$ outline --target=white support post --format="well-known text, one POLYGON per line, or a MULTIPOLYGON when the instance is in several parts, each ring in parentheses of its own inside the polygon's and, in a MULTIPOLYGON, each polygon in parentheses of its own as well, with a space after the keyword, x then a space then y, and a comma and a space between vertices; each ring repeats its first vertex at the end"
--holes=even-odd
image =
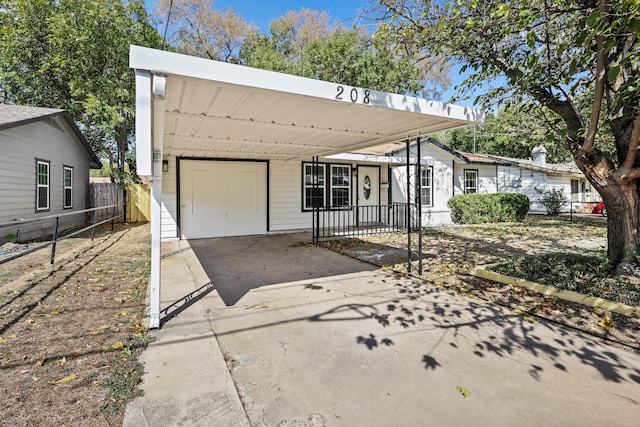
POLYGON ((151 266, 150 289, 150 312, 149 329, 160 329, 161 282, 161 237, 162 229, 161 225, 162 207, 162 156, 164 117, 164 100, 166 85, 166 77, 154 74, 152 87, 153 97, 152 131, 153 151, 153 180, 151 184, 151 266))
POLYGON ((137 173, 144 182, 149 182, 153 176, 152 167, 152 122, 151 97, 152 93, 151 86, 151 76, 149 71, 141 70, 135 70, 136 94, 136 111, 135 124, 136 146, 136 153, 137 173))
MULTIPOLYGON (((156 180, 155 178, 151 184, 151 264, 150 287, 149 293, 150 299, 150 312, 149 329, 158 329, 160 326, 160 307, 161 299, 160 295, 161 281, 161 208, 162 186, 162 180, 156 180)), ((154 160, 154 169, 156 163, 154 160)))

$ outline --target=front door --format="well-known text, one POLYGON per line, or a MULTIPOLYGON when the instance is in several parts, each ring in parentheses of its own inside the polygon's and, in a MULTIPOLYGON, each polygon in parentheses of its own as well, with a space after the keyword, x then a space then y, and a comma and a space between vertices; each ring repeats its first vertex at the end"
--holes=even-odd
POLYGON ((370 225, 379 223, 380 199, 380 168, 376 166, 358 166, 357 170, 358 190, 357 203, 358 209, 357 213, 358 225, 370 225))

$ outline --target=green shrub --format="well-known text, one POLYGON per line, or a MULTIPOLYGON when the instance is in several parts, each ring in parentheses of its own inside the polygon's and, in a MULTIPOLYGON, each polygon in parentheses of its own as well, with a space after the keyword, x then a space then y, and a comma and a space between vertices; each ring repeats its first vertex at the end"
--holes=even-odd
POLYGON ((564 206, 566 206, 569 201, 562 188, 543 191, 545 190, 537 189, 536 190, 540 195, 540 202, 547 208, 550 215, 557 215, 561 213, 564 206))
POLYGON ((499 193, 495 194, 469 194, 454 196, 449 200, 448 205, 452 211, 451 215, 454 222, 459 223, 476 223, 509 222, 522 221, 529 210, 530 201, 526 195, 509 193, 499 193))

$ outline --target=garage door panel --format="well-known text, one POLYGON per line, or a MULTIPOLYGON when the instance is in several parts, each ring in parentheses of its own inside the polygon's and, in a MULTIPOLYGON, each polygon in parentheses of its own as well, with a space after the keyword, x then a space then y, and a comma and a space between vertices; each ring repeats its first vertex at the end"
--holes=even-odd
POLYGON ((193 171, 190 178, 192 191, 190 196, 191 214, 196 215, 206 215, 216 211, 216 205, 215 200, 220 200, 222 195, 218 186, 212 185, 208 182, 209 176, 208 171, 193 171))
POLYGON ((181 227, 183 238, 198 238, 261 234, 266 233, 266 218, 267 214, 266 199, 266 167, 265 163, 249 162, 189 161, 183 161, 184 165, 181 165, 181 204, 182 208, 181 227))
POLYGON ((238 200, 239 205, 238 207, 241 211, 253 214, 258 211, 259 196, 258 191, 258 178, 256 172, 246 171, 241 171, 238 175, 237 187, 245 189, 246 193, 243 198, 238 200))

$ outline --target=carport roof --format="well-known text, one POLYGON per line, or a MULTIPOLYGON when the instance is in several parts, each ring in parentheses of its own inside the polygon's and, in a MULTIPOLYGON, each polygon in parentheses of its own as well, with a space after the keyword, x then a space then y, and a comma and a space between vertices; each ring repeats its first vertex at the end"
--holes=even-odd
POLYGON ((479 110, 407 96, 376 91, 252 68, 136 46, 130 46, 130 65, 137 72, 137 115, 141 107, 153 109, 154 144, 150 144, 151 132, 146 132, 149 141, 145 141, 145 129, 136 128, 138 148, 147 144, 157 151, 160 128, 163 141, 161 147, 164 156, 294 160, 347 152, 403 139, 409 136, 422 135, 482 122, 484 114, 479 110), (143 98, 146 92, 151 94, 147 103, 143 98), (162 108, 153 108, 161 100, 162 108), (147 76, 149 83, 140 78, 147 76))

